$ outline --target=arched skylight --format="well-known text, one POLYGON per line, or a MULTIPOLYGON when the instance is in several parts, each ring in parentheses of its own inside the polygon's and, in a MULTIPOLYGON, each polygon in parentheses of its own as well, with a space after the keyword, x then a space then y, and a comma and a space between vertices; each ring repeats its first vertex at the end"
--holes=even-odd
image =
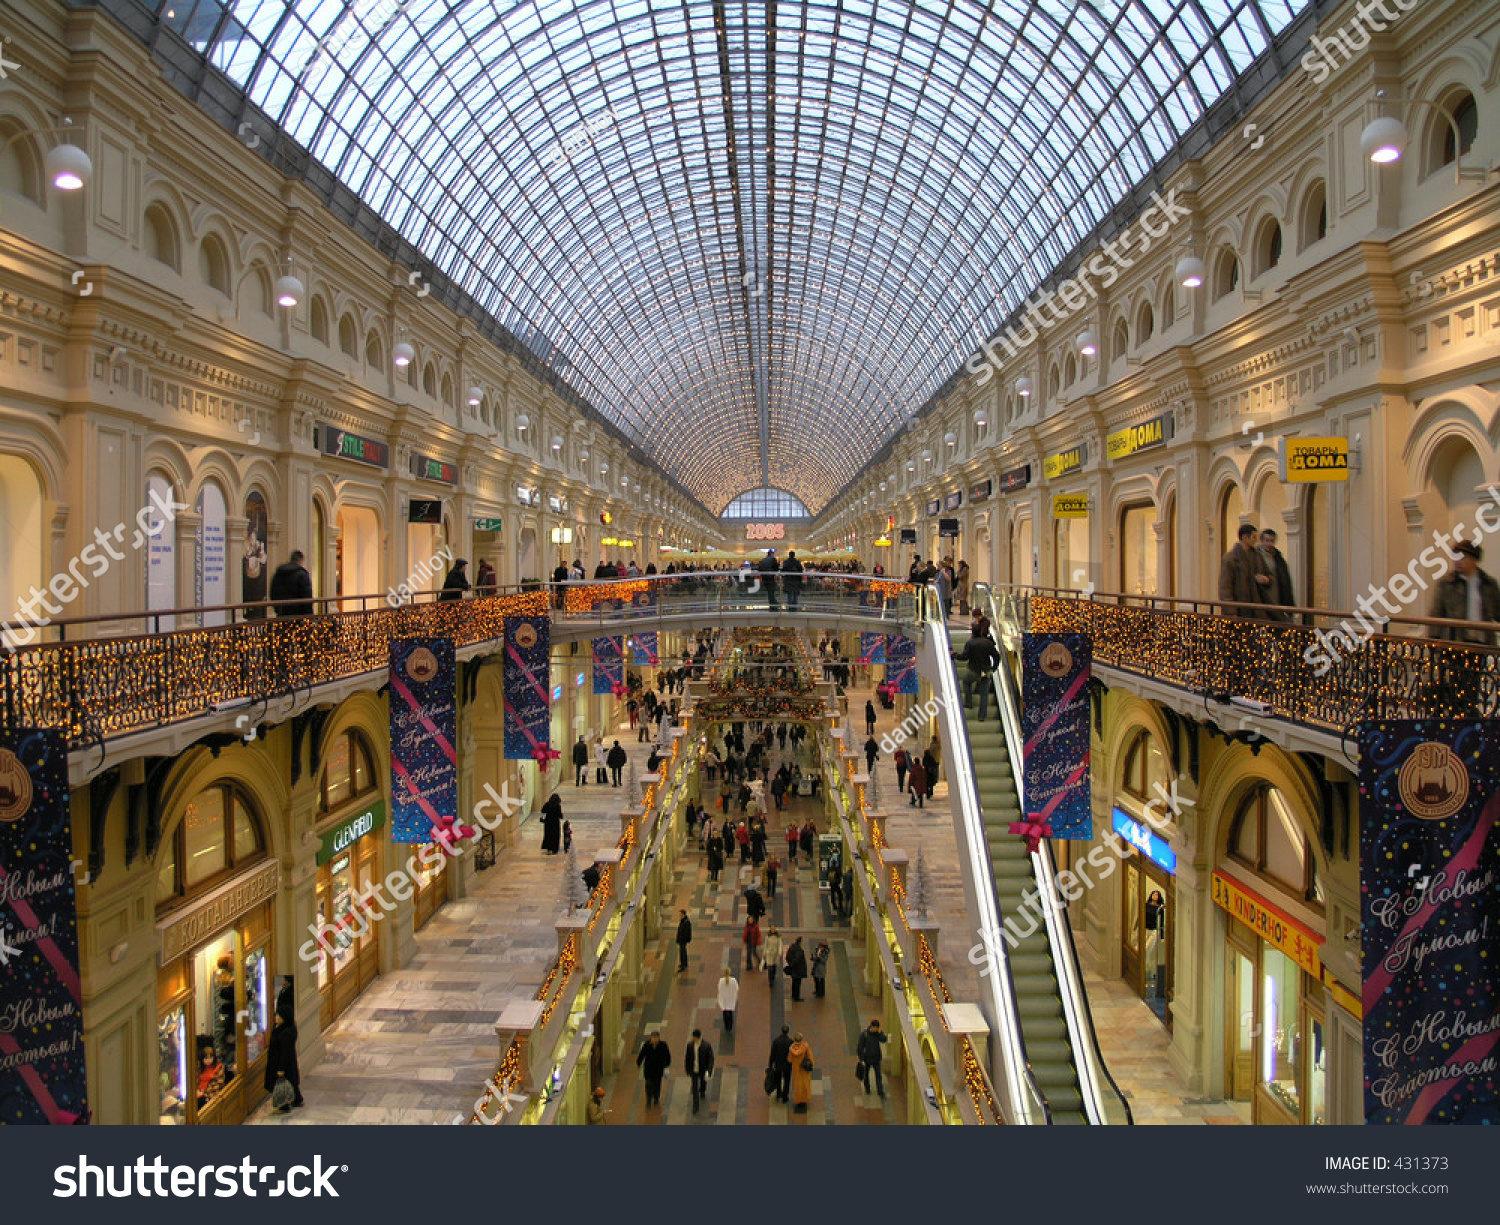
POLYGON ((733 499, 723 512, 722 517, 728 519, 757 519, 780 520, 810 517, 807 509, 799 499, 784 490, 772 488, 763 488, 746 492, 733 499))
MULTIPOLYGON (((574 386, 713 510, 747 487, 782 486, 817 511, 1001 321, 1208 112, 1303 7, 1291 0, 851 0, 726 4, 673 0, 156 0, 159 25, 182 36, 180 46, 155 38, 159 55, 179 72, 193 50, 515 335, 545 335, 574 386)), ((336 189, 315 166, 307 175, 331 198, 336 189)))

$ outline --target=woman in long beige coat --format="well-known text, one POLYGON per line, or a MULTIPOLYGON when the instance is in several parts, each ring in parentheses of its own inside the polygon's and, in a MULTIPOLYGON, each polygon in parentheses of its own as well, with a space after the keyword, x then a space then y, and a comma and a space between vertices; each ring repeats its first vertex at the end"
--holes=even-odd
POLYGON ((792 1097, 795 1113, 806 1113, 812 1092, 812 1067, 804 1067, 804 1063, 810 1064, 814 1063, 810 1046, 800 1032, 795 1034, 793 1044, 788 1053, 792 1068, 792 1097))

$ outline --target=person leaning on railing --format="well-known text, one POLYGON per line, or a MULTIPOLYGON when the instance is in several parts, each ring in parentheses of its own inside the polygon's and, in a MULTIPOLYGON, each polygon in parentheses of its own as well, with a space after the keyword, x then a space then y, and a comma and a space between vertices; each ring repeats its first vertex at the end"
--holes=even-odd
MULTIPOLYGON (((1483 551, 1477 544, 1464 540, 1453 547, 1458 555, 1452 574, 1435 585, 1429 615, 1434 618, 1492 624, 1500 621, 1500 585, 1479 566, 1483 551)), ((1429 631, 1432 637, 1492 646, 1496 644, 1496 633, 1477 624, 1472 629, 1453 626, 1432 626, 1429 631)))

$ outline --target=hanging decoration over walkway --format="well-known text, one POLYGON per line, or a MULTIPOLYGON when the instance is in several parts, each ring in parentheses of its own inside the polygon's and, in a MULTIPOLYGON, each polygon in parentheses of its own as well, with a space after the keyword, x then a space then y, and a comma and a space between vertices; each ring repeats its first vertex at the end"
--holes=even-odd
POLYGON ((915 656, 916 643, 903 635, 888 635, 886 651, 887 679, 895 684, 897 693, 905 695, 915 695, 919 692, 915 656))
POLYGON ((1023 700, 1022 723, 1025 801, 1029 823, 1050 827, 1050 837, 1085 840, 1093 837, 1090 776, 1089 682, 1092 662, 1091 639, 1081 634, 1026 633, 1023 638, 1023 700))
POLYGON ((592 639, 592 691, 594 695, 609 695, 617 693, 623 685, 623 641, 620 636, 596 638, 592 639))
POLYGON ((538 749, 550 749, 550 620, 544 616, 507 618, 504 627, 504 756, 510 760, 538 760, 538 749))
POLYGON ((393 639, 390 652, 390 756, 392 775, 392 842, 422 844, 437 840, 439 832, 452 826, 457 817, 458 801, 456 746, 455 648, 452 638, 393 639))

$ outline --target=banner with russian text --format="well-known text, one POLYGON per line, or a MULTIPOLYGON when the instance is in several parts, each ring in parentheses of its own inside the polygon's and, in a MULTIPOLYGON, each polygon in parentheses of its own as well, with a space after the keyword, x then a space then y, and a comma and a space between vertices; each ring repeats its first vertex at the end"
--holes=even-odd
POLYGON ((1022 655, 1023 706, 1022 715, 1025 820, 1051 826, 1051 837, 1084 840, 1092 840, 1089 704, 1088 683, 1091 677, 1091 640, 1085 635, 1070 633, 1028 633, 1023 636, 1022 655))
POLYGON ((623 686, 623 640, 618 636, 592 639, 592 692, 596 695, 611 695, 623 686))
POLYGON ((637 664, 642 664, 654 667, 659 665, 658 647, 659 643, 658 632, 652 631, 635 634, 632 640, 637 664))
POLYGON ((434 840, 437 831, 457 819, 458 799, 456 744, 455 648, 452 638, 426 637, 391 640, 389 661, 390 709, 390 755, 392 779, 391 838, 394 843, 427 843, 434 840))
POLYGON ((550 620, 544 616, 507 616, 504 622, 503 696, 504 700, 504 756, 510 760, 534 760, 542 763, 555 752, 550 748, 550 620))
POLYGON ((1391 721, 1364 722, 1360 730, 1360 874, 1362 925, 1365 1122, 1371 1124, 1500 1124, 1500 981, 1495 959, 1500 933, 1500 725, 1494 721, 1391 721))
POLYGON ((860 648, 860 657, 858 662, 862 664, 882 664, 886 662, 886 635, 879 633, 861 632, 859 636, 860 648))
POLYGON ((21 730, 0 737, 0 1124, 76 1124, 89 1122, 87 1096, 66 745, 56 730, 21 730))
POLYGON ((914 641, 900 634, 887 636, 886 652, 887 680, 895 685, 897 692, 904 695, 914 695, 918 693, 918 681, 915 658, 916 645, 914 641))

